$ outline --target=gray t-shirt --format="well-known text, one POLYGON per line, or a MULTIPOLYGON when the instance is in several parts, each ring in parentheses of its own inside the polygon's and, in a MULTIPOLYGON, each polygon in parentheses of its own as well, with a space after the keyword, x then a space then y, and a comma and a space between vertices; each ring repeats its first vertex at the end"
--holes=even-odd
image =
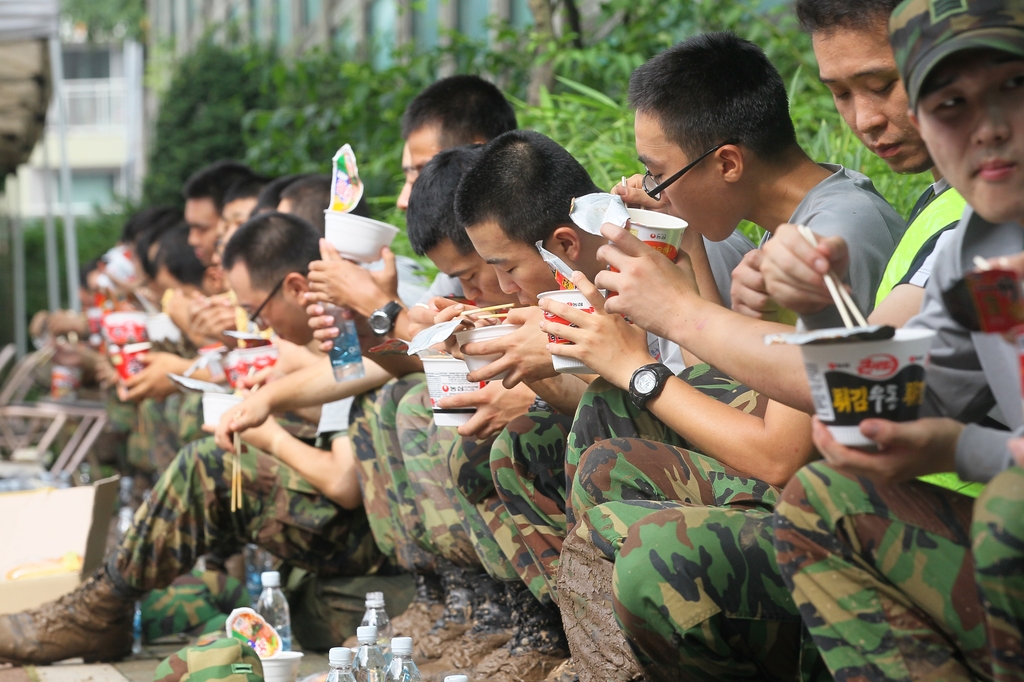
MULTIPOLYGON (((398 293, 402 303, 407 307, 411 306, 421 299, 427 289, 427 283, 423 268, 416 260, 399 254, 396 258, 396 268, 398 280, 398 293)), ((379 260, 363 266, 370 271, 378 271, 384 268, 384 260, 379 260)))
POLYGON ((458 279, 450 276, 442 272, 438 272, 430 286, 418 301, 425 304, 435 297, 445 297, 452 296, 463 297, 464 293, 461 283, 458 279))
POLYGON ((723 304, 727 308, 731 308, 731 298, 730 294, 733 270, 738 266, 747 252, 757 248, 740 230, 735 230, 728 238, 720 242, 715 242, 704 239, 705 247, 710 266, 723 304))
MULTIPOLYGON (((833 164, 819 164, 834 173, 811 189, 797 207, 790 219, 789 223, 805 225, 818 235, 843 237, 849 247, 850 265, 846 281, 851 286, 851 296, 865 317, 873 310, 875 295, 891 255, 906 229, 906 223, 877 191, 868 177, 858 172, 833 164)), ((804 320, 811 328, 822 326, 809 319, 804 320)), ((766 233, 761 246, 770 238, 770 233, 766 233)))

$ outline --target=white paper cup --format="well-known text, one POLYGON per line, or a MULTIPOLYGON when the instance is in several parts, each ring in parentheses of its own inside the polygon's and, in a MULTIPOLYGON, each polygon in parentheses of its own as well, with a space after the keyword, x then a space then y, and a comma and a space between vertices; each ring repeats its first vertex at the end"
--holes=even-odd
POLYGON ((158 313, 147 316, 146 323, 146 331, 150 341, 155 343, 164 341, 174 344, 178 343, 181 338, 181 331, 166 313, 158 313))
MULTIPOLYGON (((460 348, 466 344, 486 341, 498 338, 520 329, 522 325, 499 324, 490 326, 476 328, 454 334, 460 348)), ((503 354, 473 355, 467 355, 463 352, 466 364, 470 372, 476 371, 501 358, 503 354)), ((508 375, 507 371, 494 376, 491 380, 502 380, 508 375)))
POLYGON ((371 263, 380 259, 380 251, 382 247, 389 246, 399 231, 398 228, 382 222, 359 216, 327 210, 325 214, 325 237, 338 251, 344 257, 364 263, 371 263))
POLYGON ((628 230, 645 243, 673 260, 676 258, 683 233, 688 225, 686 221, 666 214, 648 210, 627 208, 630 218, 628 230))
MULTIPOLYGON (((595 312, 593 306, 579 290, 559 290, 544 292, 538 295, 538 300, 548 298, 589 313, 595 312)), ((594 374, 595 372, 579 360, 556 355, 552 355, 553 368, 560 373, 581 374, 594 374)), ((572 326, 569 321, 545 311, 544 318, 549 321, 572 326)), ((549 339, 552 343, 572 345, 571 342, 549 333, 549 339)))
POLYGON ((265 682, 295 682, 304 653, 293 651, 280 652, 269 658, 261 659, 263 670, 263 675, 265 682))
POLYGON ((204 424, 215 427, 218 426, 222 417, 228 410, 242 402, 243 397, 239 395, 218 393, 204 392, 202 396, 202 401, 204 424))
POLYGON ((430 354, 425 353, 420 356, 424 367, 434 420, 437 426, 457 427, 468 422, 476 411, 476 408, 443 409, 439 405, 441 399, 455 395, 474 392, 485 386, 486 382, 470 382, 465 379, 469 371, 466 362, 448 355, 430 354))
POLYGON ((876 444, 862 435, 859 428, 861 421, 871 418, 880 418, 898 422, 912 421, 918 418, 925 391, 925 371, 934 331, 917 329, 897 329, 893 339, 820 344, 803 344, 801 348, 817 416, 827 427, 837 442, 852 447, 873 448, 876 444))

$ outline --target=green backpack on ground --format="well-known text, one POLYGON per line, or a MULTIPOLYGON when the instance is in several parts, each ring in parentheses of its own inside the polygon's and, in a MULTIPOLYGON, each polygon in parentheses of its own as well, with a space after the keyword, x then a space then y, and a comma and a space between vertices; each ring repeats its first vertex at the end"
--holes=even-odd
POLYGON ((205 646, 189 646, 183 648, 162 661, 157 668, 154 675, 154 682, 264 682, 262 663, 254 650, 235 639, 224 638, 205 646))

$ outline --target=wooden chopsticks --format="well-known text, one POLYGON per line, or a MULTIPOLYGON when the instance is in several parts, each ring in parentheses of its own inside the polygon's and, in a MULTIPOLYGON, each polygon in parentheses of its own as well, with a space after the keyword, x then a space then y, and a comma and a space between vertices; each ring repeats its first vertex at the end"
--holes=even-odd
MULTIPOLYGON (((477 315, 478 313, 499 310, 508 310, 514 308, 516 304, 500 304, 491 306, 471 309, 463 311, 458 317, 463 318, 469 315, 477 315)), ((482 319, 486 316, 478 316, 478 319, 482 319)))
MULTIPOLYGON (((825 277, 825 283, 843 321, 846 328, 852 328, 856 326, 868 326, 868 322, 850 296, 842 282, 834 272, 830 270, 825 277)), ((797 228, 800 234, 813 246, 817 246, 817 239, 811 230, 804 225, 798 225, 797 228)))

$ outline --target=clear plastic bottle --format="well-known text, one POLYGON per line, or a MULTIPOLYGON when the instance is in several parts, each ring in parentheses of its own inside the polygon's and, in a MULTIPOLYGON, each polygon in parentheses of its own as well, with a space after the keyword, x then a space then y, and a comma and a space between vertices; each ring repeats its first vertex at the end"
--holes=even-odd
POLYGON ((444 678, 444 682, 468 682, 468 676, 459 674, 455 675, 449 675, 444 678))
POLYGON ((394 632, 388 615, 385 609, 384 596, 382 592, 368 592, 365 599, 366 610, 360 626, 373 626, 377 628, 377 643, 385 657, 390 653, 390 645, 394 632))
POLYGON ((391 639, 391 649, 392 657, 386 668, 385 682, 421 682, 421 675, 412 658, 412 637, 396 637, 391 639))
POLYGON ((325 682, 355 682, 355 677, 352 671, 352 666, 353 654, 352 650, 346 647, 335 647, 330 649, 329 654, 329 671, 327 676, 325 682))
POLYGON ((269 552, 251 543, 245 546, 244 553, 246 584, 246 588, 249 593, 251 603, 256 603, 262 591, 261 576, 263 572, 273 570, 273 559, 269 552))
POLYGON ((291 639, 290 616, 287 600, 280 588, 280 574, 276 571, 268 571, 261 574, 261 581, 263 588, 255 609, 278 633, 281 639, 283 651, 291 651, 291 639))
POLYGON ((361 626, 356 629, 359 646, 355 663, 353 667, 357 682, 384 682, 385 668, 385 661, 384 656, 377 644, 377 629, 373 626, 361 626))
POLYGON ((133 489, 134 483, 132 478, 128 477, 122 477, 119 482, 120 489, 119 494, 120 507, 118 511, 117 531, 119 538, 123 539, 128 531, 132 528, 134 518, 133 497, 133 489))
POLYGON ((357 328, 350 312, 338 306, 330 304, 324 304, 324 314, 334 316, 334 324, 339 330, 339 335, 334 339, 329 355, 335 379, 340 381, 365 377, 365 372, 357 328))
POLYGON ((132 654, 136 655, 141 654, 143 650, 142 623, 141 601, 136 601, 134 606, 133 623, 133 637, 132 654))

